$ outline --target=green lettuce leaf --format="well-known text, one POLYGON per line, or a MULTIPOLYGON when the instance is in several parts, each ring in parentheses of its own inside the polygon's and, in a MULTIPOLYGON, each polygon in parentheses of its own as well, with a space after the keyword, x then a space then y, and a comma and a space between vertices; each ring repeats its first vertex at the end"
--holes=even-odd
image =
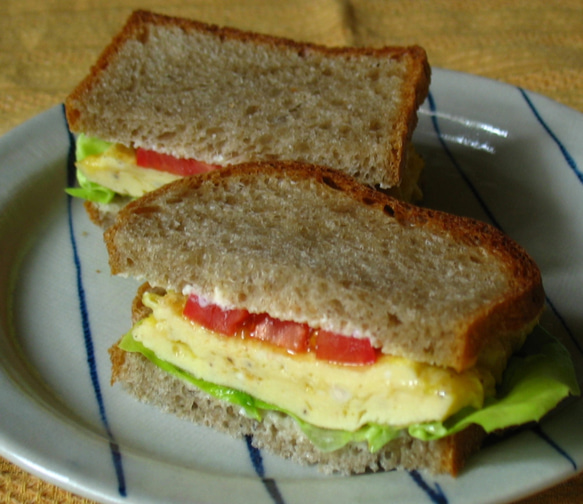
MULTIPOLYGON (((511 358, 499 389, 498 396, 487 401, 481 410, 469 408, 462 410, 445 421, 411 425, 407 428, 410 435, 423 440, 438 439, 458 432, 473 423, 481 425, 487 432, 538 420, 570 394, 579 395, 580 391, 568 351, 552 336, 539 327, 528 339, 520 353, 511 358)), ((191 383, 212 396, 242 407, 248 416, 260 421, 264 411, 277 411, 292 416, 309 439, 322 451, 334 451, 352 442, 367 442, 371 452, 376 452, 401 432, 401 428, 382 425, 367 425, 354 432, 321 428, 307 423, 284 409, 264 402, 246 393, 198 379, 168 362, 158 359, 154 353, 132 338, 131 332, 125 335, 119 345, 121 349, 131 352, 139 352, 163 370, 191 383)))
POLYGON ((424 440, 438 439, 462 430, 471 424, 481 425, 486 432, 524 424, 533 421, 538 421, 568 395, 580 395, 580 390, 569 353, 563 345, 539 325, 533 333, 529 335, 521 351, 510 359, 496 397, 488 400, 482 409, 478 410, 468 408, 457 413, 445 421, 410 426, 408 430, 411 435, 424 440))
POLYGON ((80 134, 76 139, 76 160, 81 161, 91 155, 96 155, 104 152, 113 144, 111 143, 94 137, 90 137, 84 134, 80 134))
POLYGON ((349 431, 328 429, 315 426, 306 422, 291 414, 287 413, 292 416, 311 442, 322 451, 327 452, 335 451, 352 442, 368 442, 369 452, 374 453, 381 449, 387 443, 398 436, 402 429, 393 427, 386 425, 368 424, 353 432, 349 431))
POLYGON ((99 184, 89 181, 81 171, 77 170, 76 175, 80 187, 70 188, 66 188, 65 192, 71 196, 98 203, 106 204, 111 202, 114 198, 116 194, 114 191, 99 184))
POLYGON ((262 419, 261 410, 257 400, 251 395, 226 387, 210 383, 206 381, 196 378, 190 374, 168 362, 160 359, 140 342, 134 340, 130 332, 125 335, 119 344, 120 349, 130 352, 139 352, 161 369, 194 385, 201 390, 219 399, 225 400, 235 405, 241 406, 249 417, 253 418, 259 421, 262 419))
MULTIPOLYGON (((115 196, 115 192, 99 184, 89 181, 85 175, 77 168, 76 174, 79 187, 71 188, 66 188, 65 192, 71 196, 98 203, 106 204, 111 202, 115 196)), ((111 143, 107 142, 81 134, 76 141, 76 160, 80 161, 88 156, 102 153, 110 147, 111 143)))

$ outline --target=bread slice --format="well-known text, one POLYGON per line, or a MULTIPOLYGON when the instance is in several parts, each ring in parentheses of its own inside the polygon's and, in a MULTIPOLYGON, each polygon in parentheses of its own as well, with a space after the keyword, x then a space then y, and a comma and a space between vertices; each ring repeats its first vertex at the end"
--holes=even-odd
POLYGON ((539 271, 535 263, 517 243, 485 223, 409 205, 365 186, 337 170, 290 162, 286 163, 250 163, 176 181, 127 205, 105 234, 112 273, 146 279, 155 286, 180 292, 187 286, 212 301, 285 320, 292 320, 349 336, 369 338, 382 352, 461 371, 474 366, 480 357, 494 354, 502 370, 509 356, 538 319, 545 300, 539 271))
POLYGON ((226 165, 250 161, 292 160, 324 165, 342 170, 367 184, 387 188, 399 186, 407 176, 410 139, 417 121, 417 109, 427 95, 430 73, 425 51, 421 47, 351 48, 330 48, 140 11, 135 11, 119 34, 105 50, 89 74, 66 100, 66 113, 71 130, 130 146, 141 147, 183 158, 192 158, 212 164, 226 165))

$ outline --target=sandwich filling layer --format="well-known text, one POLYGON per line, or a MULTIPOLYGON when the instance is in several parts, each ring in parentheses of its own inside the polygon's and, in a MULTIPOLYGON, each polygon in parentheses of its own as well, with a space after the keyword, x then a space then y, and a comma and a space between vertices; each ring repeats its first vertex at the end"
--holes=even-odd
POLYGON ((133 197, 139 197, 179 178, 179 175, 155 169, 138 166, 134 149, 117 144, 112 144, 104 152, 87 156, 77 162, 77 168, 87 180, 100 185, 118 194, 133 197))
MULTIPOLYGON (((81 187, 68 189, 69 194, 102 204, 110 203, 116 195, 138 198, 164 185, 184 176, 202 173, 216 169, 221 166, 208 164, 194 159, 179 159, 167 155, 108 142, 81 134, 77 140, 76 164, 78 181, 81 187)), ((421 192, 418 186, 418 182, 424 163, 411 145, 409 149, 407 167, 400 185, 391 190, 395 196, 407 201, 413 201, 421 198, 421 192)))
POLYGON ((463 373, 384 354, 372 365, 350 366, 318 360, 310 353, 292 355, 270 344, 250 338, 230 337, 213 332, 185 318, 182 313, 186 300, 185 296, 173 293, 161 296, 146 292, 142 301, 154 312, 135 326, 131 333, 133 338, 155 354, 158 358, 187 372, 199 379, 247 393, 264 402, 276 405, 301 420, 317 427, 348 431, 355 431, 368 424, 387 425, 400 428, 419 423, 444 420, 465 407, 481 408, 485 398, 494 392, 494 380, 489 370, 473 368, 463 373))
MULTIPOLYGON (((162 297, 146 292, 142 301, 153 311, 123 337, 118 346, 122 351, 140 354, 165 372, 196 387, 203 392, 240 408, 240 413, 260 422, 267 411, 290 415, 317 449, 324 452, 335 451, 350 443, 365 442, 373 454, 403 432, 425 441, 440 439, 461 431, 473 424, 478 425, 487 433, 539 420, 570 394, 579 395, 580 391, 569 352, 539 325, 526 341, 519 354, 512 357, 493 396, 489 386, 479 388, 477 376, 491 380, 488 372, 472 370, 465 373, 465 379, 448 381, 444 376, 455 377, 455 372, 445 373, 443 369, 385 356, 372 365, 360 368, 327 363, 295 355, 288 355, 281 349, 259 341, 223 336, 198 326, 181 315, 184 296, 173 294, 162 297), (485 395, 482 407, 468 405, 445 419, 400 425, 376 423, 362 424, 367 417, 363 414, 351 423, 347 414, 342 413, 339 419, 331 417, 339 410, 337 405, 332 412, 323 409, 331 404, 342 403, 346 413, 355 402, 350 394, 357 393, 361 406, 363 389, 351 380, 342 392, 328 380, 341 375, 350 376, 354 379, 376 373, 373 369, 382 369, 385 378, 397 387, 387 391, 385 382, 369 384, 374 389, 364 395, 364 401, 380 391, 381 399, 393 396, 396 389, 407 408, 400 410, 401 419, 407 410, 412 418, 437 417, 436 412, 426 409, 436 394, 445 400, 435 401, 443 406, 438 415, 443 416, 465 401, 480 403, 479 396, 485 395), (323 419, 322 426, 303 419, 301 405, 309 400, 313 408, 307 412, 311 421, 318 417, 323 419), (291 368, 299 372, 299 377, 284 374, 287 366, 297 359, 291 368), (308 387, 315 377, 320 377, 321 390, 308 387), (325 425, 351 425, 353 430, 332 429, 325 425), (270 369, 277 379, 271 386, 266 369, 270 369), (250 385, 256 396, 242 390, 244 384, 250 385), (299 406, 300 415, 290 411, 294 404, 299 406), (223 385, 221 376, 225 376, 233 386, 223 385), (449 391, 456 399, 444 397, 449 382, 449 391), (260 397, 273 397, 273 404, 260 397), (210 353, 210 361, 202 362, 210 353), (255 362, 261 356, 263 363, 255 362), (412 393, 406 398, 405 391, 412 393), (298 391, 299 398, 292 395, 298 391)), ((396 403, 385 400, 385 408, 389 410, 396 403)), ((393 418, 391 413, 383 412, 378 418, 393 418)), ((114 381, 119 371, 119 363, 114 365, 114 381)))

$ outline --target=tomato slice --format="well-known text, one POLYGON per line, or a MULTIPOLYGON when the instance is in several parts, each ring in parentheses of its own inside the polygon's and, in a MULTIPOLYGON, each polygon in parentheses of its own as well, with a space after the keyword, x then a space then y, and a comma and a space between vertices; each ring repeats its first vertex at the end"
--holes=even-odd
POLYGON ((357 365, 367 365, 376 363, 378 352, 367 339, 348 337, 324 330, 314 331, 307 325, 273 318, 266 314, 254 315, 243 309, 233 309, 225 310, 214 304, 207 303, 196 295, 192 293, 187 299, 183 312, 184 316, 196 323, 212 331, 229 336, 243 334, 259 340, 264 341, 285 349, 292 354, 314 351, 317 359, 324 360, 340 364, 357 365))
POLYGON ((251 337, 274 344, 287 350, 291 353, 302 353, 308 350, 310 331, 309 327, 305 324, 301 324, 290 321, 282 321, 271 317, 265 314, 257 316, 254 327, 251 333, 251 337))
POLYGON ((208 329, 228 336, 233 336, 238 332, 250 315, 247 310, 239 309, 224 310, 219 306, 202 302, 197 295, 191 294, 188 298, 184 308, 183 313, 186 317, 208 329))
POLYGON ((375 363, 377 359, 378 353, 372 346, 369 340, 352 337, 348 337, 324 330, 319 330, 315 340, 315 346, 316 358, 342 364, 366 365, 375 363))
POLYGON ((173 156, 141 148, 136 148, 136 161, 138 166, 159 170, 182 176, 194 175, 211 171, 220 168, 220 166, 208 164, 194 159, 185 159, 177 158, 173 156))

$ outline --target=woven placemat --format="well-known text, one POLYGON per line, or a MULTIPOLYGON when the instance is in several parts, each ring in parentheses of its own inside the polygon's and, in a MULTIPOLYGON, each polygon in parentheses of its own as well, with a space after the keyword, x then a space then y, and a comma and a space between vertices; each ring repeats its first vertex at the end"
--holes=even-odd
POLYGON ((93 61, 133 8, 140 7, 173 14, 331 45, 421 44, 426 48, 432 65, 498 79, 548 96, 579 111, 583 111, 583 16, 581 0, 530 0, 469 2, 460 0, 292 0, 285 2, 266 0, 216 0, 212 2, 201 0, 163 3, 150 1, 104 0, 92 7, 75 7, 66 0, 3 0, 0 6, 0 134, 61 101, 85 74, 93 61))
POLYGON ((50 484, 30 474, 0 457, 0 502, 8 504, 53 504, 57 503, 68 504, 89 504, 94 502, 74 495, 60 488, 50 484))
POLYGON ((0 10, 0 134, 61 101, 87 71, 90 65, 133 8, 138 7, 315 42, 332 45, 420 44, 426 48, 432 65, 493 78, 543 94, 583 112, 583 8, 580 0, 485 0, 478 2, 455 0, 290 0, 282 3, 269 0, 216 0, 212 2, 201 0, 162 3, 153 1, 105 0, 89 7, 62 0, 2 0, 0 10))
MULTIPOLYGON (((432 66, 462 71, 495 79, 540 93, 577 110, 583 111, 583 3, 579 0, 483 0, 479 2, 455 0, 290 0, 283 2, 268 0, 202 0, 158 2, 145 0, 103 0, 99 2, 73 2, 69 0, 1 0, 0 5, 0 135, 61 101, 85 74, 99 53, 134 8, 143 8, 329 45, 401 45, 418 44, 426 47, 432 66)), ((13 504, 30 503, 86 503, 90 502, 44 482, 0 458, 0 502, 13 504)), ((524 504, 579 502, 583 500, 583 476, 520 502, 524 504)))

